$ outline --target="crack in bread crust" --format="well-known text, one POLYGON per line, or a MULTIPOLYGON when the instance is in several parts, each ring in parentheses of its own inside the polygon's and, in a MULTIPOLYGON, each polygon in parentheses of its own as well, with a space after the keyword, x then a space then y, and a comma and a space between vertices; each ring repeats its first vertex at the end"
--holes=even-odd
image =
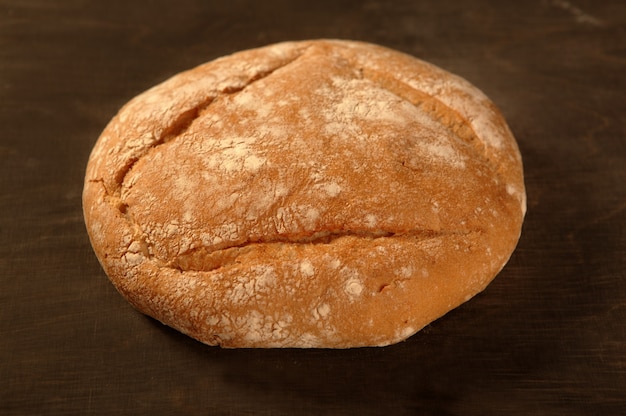
POLYGON ((475 156, 479 157, 487 161, 495 167, 494 163, 485 152, 485 145, 476 133, 468 120, 456 111, 436 97, 423 91, 421 91, 390 75, 381 72, 377 70, 365 67, 363 70, 363 76, 393 94, 415 106, 431 116, 443 126, 447 127, 453 134, 453 136, 464 142, 473 148, 475 156))
POLYGON ((388 239, 421 241, 455 235, 460 236, 484 232, 477 230, 448 231, 422 230, 410 230, 403 232, 392 232, 367 230, 361 231, 352 231, 348 230, 333 232, 320 232, 308 237, 295 237, 274 238, 270 240, 247 241, 241 244, 217 248, 197 247, 179 255, 168 263, 162 263, 162 267, 174 268, 183 272, 187 271, 212 272, 229 266, 238 262, 238 258, 251 250, 264 246, 268 247, 286 244, 311 245, 331 245, 339 240, 349 238, 358 238, 366 240, 388 239))
POLYGON ((134 156, 128 160, 126 164, 116 175, 116 180, 119 185, 116 191, 120 194, 124 185, 126 178, 138 161, 159 146, 181 137, 192 125, 210 106, 214 102, 222 97, 235 94, 244 90, 256 82, 270 76, 275 72, 285 68, 303 56, 306 50, 296 51, 295 55, 282 64, 267 70, 260 71, 251 77, 247 82, 242 85, 233 85, 224 87, 213 96, 208 96, 201 102, 189 109, 183 112, 167 126, 163 130, 159 137, 153 139, 152 143, 139 154, 134 156))
POLYGON ((231 96, 244 90, 256 82, 268 77, 276 72, 285 68, 303 56, 307 48, 295 52, 294 56, 281 64, 269 69, 260 71, 254 75, 243 85, 236 85, 226 86, 213 96, 209 96, 204 100, 182 113, 167 126, 163 130, 159 137, 154 139, 151 144, 140 153, 129 158, 121 170, 116 173, 116 181, 118 185, 113 193, 109 192, 101 179, 90 180, 94 182, 102 182, 109 203, 116 207, 122 216, 135 231, 134 235, 142 248, 141 253, 149 253, 151 257, 153 252, 150 242, 143 233, 139 232, 141 225, 133 219, 132 215, 129 211, 129 205, 123 202, 123 191, 131 186, 125 186, 126 179, 137 163, 141 159, 160 146, 184 136, 185 133, 202 114, 215 102, 225 96, 231 96))

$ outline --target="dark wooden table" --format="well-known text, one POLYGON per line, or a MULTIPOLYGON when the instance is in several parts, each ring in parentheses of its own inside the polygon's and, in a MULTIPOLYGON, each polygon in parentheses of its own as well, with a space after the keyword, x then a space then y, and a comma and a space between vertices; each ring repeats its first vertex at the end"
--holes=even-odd
POLYGON ((626 2, 620 0, 438 1, 367 1, 325 0, 294 2, 283 0, 245 1, 0 0, 0 415, 183 415, 626 415, 626 2), (110 285, 91 250, 82 219, 81 191, 87 157, 101 130, 120 106, 136 94, 179 71, 231 52, 283 40, 321 37, 365 40, 405 51, 455 72, 477 85, 500 106, 519 142, 525 163, 529 209, 519 247, 502 273, 485 292, 404 342, 387 348, 345 350, 224 350, 204 346, 135 312, 110 285))

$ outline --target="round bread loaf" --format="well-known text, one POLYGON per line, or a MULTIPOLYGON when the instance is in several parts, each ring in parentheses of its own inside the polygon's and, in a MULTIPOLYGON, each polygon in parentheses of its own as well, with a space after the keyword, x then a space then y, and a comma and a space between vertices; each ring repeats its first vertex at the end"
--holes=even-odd
POLYGON ((526 208, 521 157, 515 140, 499 112, 484 94, 461 78, 415 58, 376 45, 348 41, 318 40, 282 43, 229 55, 179 74, 133 99, 112 119, 97 142, 88 163, 83 198, 85 220, 93 248, 109 278, 124 297, 140 311, 204 343, 226 347, 298 347, 341 348, 388 345, 403 340, 484 289, 507 262, 518 241, 526 208))

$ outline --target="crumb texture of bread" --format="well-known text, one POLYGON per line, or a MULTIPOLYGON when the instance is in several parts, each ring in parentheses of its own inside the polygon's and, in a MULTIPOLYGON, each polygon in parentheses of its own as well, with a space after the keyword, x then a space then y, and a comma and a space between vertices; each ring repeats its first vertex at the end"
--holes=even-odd
POLYGON ((83 198, 85 221, 96 256, 118 291, 138 310, 206 344, 233 348, 248 347, 342 348, 389 345, 401 341, 482 291, 505 265, 518 242, 526 209, 522 164, 517 144, 498 109, 483 93, 463 79, 416 58, 379 46, 355 41, 317 40, 282 43, 236 53, 180 73, 136 97, 121 109, 101 134, 88 161, 83 198))

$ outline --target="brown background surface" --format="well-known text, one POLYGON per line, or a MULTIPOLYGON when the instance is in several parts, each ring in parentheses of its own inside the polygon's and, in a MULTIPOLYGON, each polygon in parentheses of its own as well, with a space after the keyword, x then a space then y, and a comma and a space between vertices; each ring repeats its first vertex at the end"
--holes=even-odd
POLYGON ((626 2, 605 0, 350 1, 343 0, 181 1, 70 1, 0 0, 0 415, 121 415, 154 414, 280 415, 616 415, 626 412, 626 20, 626 2), (231 52, 283 40, 321 37, 356 39, 379 43, 423 58, 471 80, 500 106, 519 142, 525 164, 529 209, 519 247, 502 273, 485 292, 404 342, 387 348, 346 350, 224 350, 204 346, 135 312, 111 287, 91 250, 83 223, 80 198, 86 159, 101 130, 119 107, 136 94, 182 70, 231 52))

